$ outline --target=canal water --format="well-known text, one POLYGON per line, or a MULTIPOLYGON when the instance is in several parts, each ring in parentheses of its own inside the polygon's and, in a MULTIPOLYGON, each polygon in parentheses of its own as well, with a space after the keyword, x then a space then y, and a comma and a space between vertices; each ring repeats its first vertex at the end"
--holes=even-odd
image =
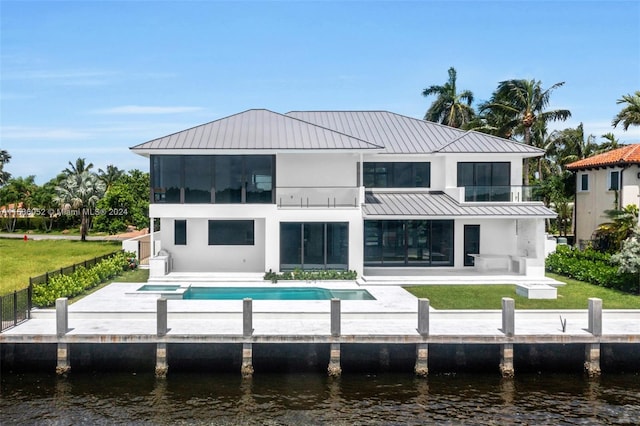
POLYGON ((336 380, 317 373, 261 373, 248 380, 241 379, 238 374, 206 374, 175 372, 164 379, 156 379, 152 373, 71 373, 66 379, 43 373, 16 373, 4 371, 1 378, 0 421, 1 425, 99 425, 103 424, 178 425, 410 425, 434 424, 455 425, 563 425, 640 424, 640 374, 607 374, 593 381, 579 374, 521 374, 510 380, 501 379, 497 374, 436 374, 422 380, 409 373, 346 374, 336 380))

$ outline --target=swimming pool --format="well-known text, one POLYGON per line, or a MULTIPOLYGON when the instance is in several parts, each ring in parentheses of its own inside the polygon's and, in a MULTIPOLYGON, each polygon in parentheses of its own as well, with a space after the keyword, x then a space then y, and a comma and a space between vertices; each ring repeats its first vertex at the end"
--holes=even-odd
POLYGON ((328 289, 316 287, 192 287, 183 293, 183 299, 210 300, 241 300, 246 298, 250 298, 254 300, 329 300, 333 298, 337 298, 343 300, 376 300, 367 290, 349 289, 328 289))
POLYGON ((151 295, 173 299, 196 300, 241 300, 247 298, 258 300, 329 300, 335 298, 343 300, 377 300, 367 290, 359 289, 331 289, 316 287, 214 287, 183 285, 147 284, 140 287, 132 294, 143 295, 151 295))

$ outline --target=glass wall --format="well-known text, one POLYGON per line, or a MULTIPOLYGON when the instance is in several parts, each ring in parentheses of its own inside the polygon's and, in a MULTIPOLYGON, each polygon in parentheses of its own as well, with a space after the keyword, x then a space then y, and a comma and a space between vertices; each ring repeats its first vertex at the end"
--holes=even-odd
POLYGON ((327 269, 346 270, 348 266, 348 223, 336 222, 322 223, 310 222, 306 223, 294 222, 292 223, 280 223, 280 269, 284 271, 299 268, 304 270, 327 269))
POLYGON ((430 187, 430 162, 364 162, 363 173, 364 186, 368 188, 403 188, 430 187))
POLYGON ((457 164, 457 187, 465 187, 465 201, 511 201, 510 162, 461 162, 457 164))
POLYGON ((263 155, 217 156, 179 156, 175 155, 159 156, 153 155, 151 159, 152 198, 154 203, 273 203, 273 185, 275 170, 275 161, 274 156, 263 155))
POLYGON ((208 220, 208 245, 254 245, 255 237, 254 224, 254 220, 208 220))
POLYGON ((454 225, 452 220, 371 220, 365 222, 365 234, 364 261, 366 266, 453 266, 454 258, 453 246, 454 236, 454 225))

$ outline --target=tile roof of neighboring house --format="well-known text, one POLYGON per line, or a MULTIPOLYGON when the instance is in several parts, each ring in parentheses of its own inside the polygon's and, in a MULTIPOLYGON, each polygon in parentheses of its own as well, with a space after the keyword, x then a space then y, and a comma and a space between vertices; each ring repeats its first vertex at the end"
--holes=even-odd
POLYGON ((365 193, 365 203, 362 207, 365 217, 387 216, 424 217, 501 217, 507 216, 514 217, 542 217, 555 218, 557 214, 540 203, 485 203, 478 205, 478 203, 460 203, 448 195, 440 191, 433 191, 429 192, 416 192, 412 193, 400 192, 382 192, 378 193, 370 192, 365 193))
POLYGON ((609 166, 631 164, 640 164, 640 144, 632 144, 600 154, 571 163, 565 167, 569 170, 575 170, 596 168, 605 166, 609 166))
POLYGON ((457 153, 512 153, 527 154, 531 156, 538 156, 543 154, 544 150, 513 141, 474 131, 466 131, 436 123, 417 119, 386 111, 293 111, 285 114, 360 138, 385 147, 385 153, 432 153, 436 152, 457 153))
POLYGON ((361 139, 291 117, 263 109, 253 109, 140 144, 130 149, 135 150, 177 149, 254 150, 295 150, 299 149, 312 150, 350 149, 358 150, 365 149, 381 149, 382 147, 361 139))
POLYGON ((157 150, 347 150, 378 150, 391 154, 409 153, 413 154, 446 153, 515 153, 527 156, 538 156, 543 154, 543 150, 516 142, 473 131, 466 131, 385 111, 293 111, 284 115, 263 109, 253 109, 133 146, 132 150, 142 154, 157 150))

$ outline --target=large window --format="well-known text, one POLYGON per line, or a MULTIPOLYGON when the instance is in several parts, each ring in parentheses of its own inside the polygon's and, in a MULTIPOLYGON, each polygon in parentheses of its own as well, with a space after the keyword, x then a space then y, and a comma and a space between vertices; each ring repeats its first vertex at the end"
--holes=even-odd
POLYGON ((174 220, 174 245, 186 245, 187 243, 186 224, 186 220, 174 220))
POLYGON ((465 187, 465 201, 511 201, 510 173, 510 162, 459 162, 457 165, 457 187, 465 187))
POLYGON ((366 266, 453 266, 453 249, 454 233, 453 221, 449 220, 371 220, 365 222, 364 261, 366 266))
POLYGON ((153 155, 151 159, 152 198, 154 203, 273 203, 273 180, 275 166, 274 156, 258 155, 176 156, 178 155, 158 156, 153 155))
POLYGON ((254 221, 250 220, 210 220, 208 223, 208 241, 209 245, 254 245, 255 240, 254 221))
POLYGON ((580 177, 580 191, 583 192, 589 191, 589 175, 587 174, 581 174, 580 177))
POLYGON ((430 187, 430 162, 364 162, 363 173, 364 186, 368 188, 403 188, 430 187))
POLYGON ((280 270, 290 270, 298 268, 306 270, 323 269, 329 269, 344 270, 348 268, 348 223, 337 222, 321 223, 310 222, 308 223, 293 222, 280 224, 280 270))

